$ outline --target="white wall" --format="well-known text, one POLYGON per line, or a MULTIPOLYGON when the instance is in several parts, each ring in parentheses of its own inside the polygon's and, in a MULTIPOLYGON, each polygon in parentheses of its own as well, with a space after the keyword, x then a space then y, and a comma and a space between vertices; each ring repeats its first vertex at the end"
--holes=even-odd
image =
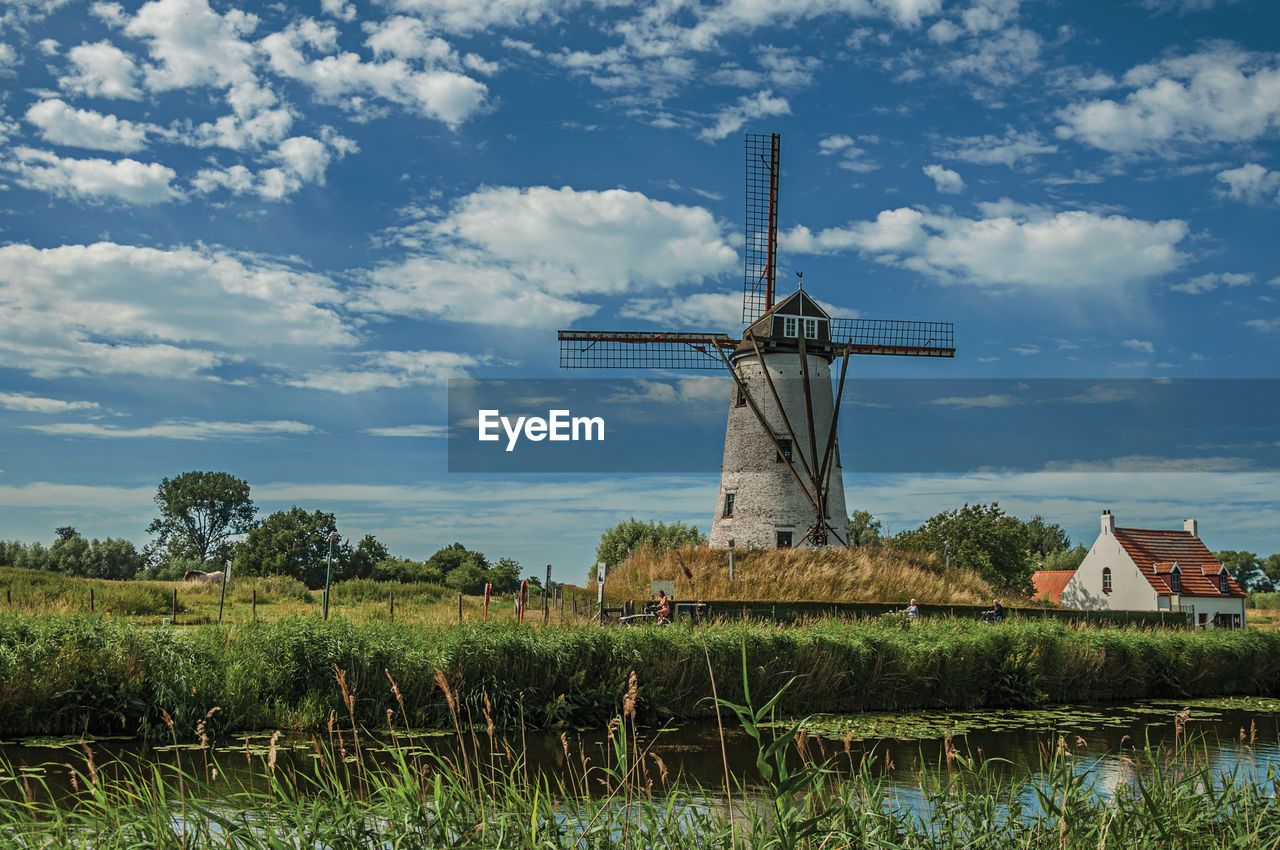
MULTIPOLYGON (((815 520, 814 511, 785 464, 776 462, 776 449, 749 405, 736 406, 737 384, 731 386, 721 479, 710 538, 711 547, 724 548, 732 537, 737 548, 774 548, 777 530, 790 530, 797 547, 815 520), (734 516, 724 517, 725 494, 735 492, 734 516)), ((810 459, 800 355, 793 353, 764 353, 764 366, 754 353, 742 355, 736 362, 753 399, 777 435, 786 437, 786 427, 764 376, 764 368, 768 369, 795 434, 793 457, 802 479, 806 479, 799 457, 810 459)), ((807 356, 817 452, 820 456, 825 449, 834 406, 829 363, 819 356, 807 356)), ((841 468, 833 462, 827 507, 835 533, 829 539, 829 545, 847 545, 847 513, 841 468)))
POLYGON ((1104 527, 1075 574, 1064 589, 1062 600, 1063 606, 1085 610, 1157 610, 1157 594, 1107 526, 1104 518, 1104 527), (1102 572, 1107 566, 1112 570, 1112 589, 1110 593, 1103 593, 1102 572))

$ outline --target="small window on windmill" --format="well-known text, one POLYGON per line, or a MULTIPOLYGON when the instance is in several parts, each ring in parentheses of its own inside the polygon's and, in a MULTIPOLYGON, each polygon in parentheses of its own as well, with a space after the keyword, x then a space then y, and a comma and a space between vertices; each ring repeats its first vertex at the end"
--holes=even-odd
POLYGON ((736 497, 736 493, 725 493, 725 502, 723 516, 726 517, 732 517, 733 515, 735 501, 736 497))
POLYGON ((797 317, 789 316, 783 317, 783 336, 793 338, 798 336, 798 322, 797 317))
POLYGON ((746 389, 744 384, 739 383, 736 388, 735 405, 737 407, 742 407, 747 405, 747 396, 746 389))
POLYGON ((803 318, 804 334, 805 339, 818 339, 818 319, 814 318, 803 318))
POLYGON ((777 548, 792 548, 792 539, 793 531, 776 531, 776 544, 777 548))
POLYGON ((792 445, 790 439, 778 439, 778 443, 780 450, 776 455, 775 462, 780 463, 792 460, 792 445))

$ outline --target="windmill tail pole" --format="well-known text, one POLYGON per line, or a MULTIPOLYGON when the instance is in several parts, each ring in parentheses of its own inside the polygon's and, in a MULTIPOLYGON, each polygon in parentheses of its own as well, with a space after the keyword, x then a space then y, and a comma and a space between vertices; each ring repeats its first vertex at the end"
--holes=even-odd
POLYGON ((683 573, 689 582, 692 590, 696 591, 696 584, 692 573, 685 563, 682 557, 678 550, 673 550, 681 567, 683 573))

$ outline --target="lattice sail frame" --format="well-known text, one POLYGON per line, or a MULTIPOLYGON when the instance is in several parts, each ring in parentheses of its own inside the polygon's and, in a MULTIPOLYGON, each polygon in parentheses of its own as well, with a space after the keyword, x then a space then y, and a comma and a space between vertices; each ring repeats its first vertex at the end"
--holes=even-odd
POLYGON ((717 350, 730 354, 739 341, 724 334, 698 333, 586 331, 560 331, 558 335, 560 346, 560 368, 637 368, 719 370, 724 368, 724 361, 717 350))
MULTIPOLYGON (((717 370, 724 368, 725 362, 718 351, 731 359, 742 340, 720 333, 675 332, 575 331, 559 331, 560 368, 631 368, 717 370)), ((954 324, 946 322, 836 318, 831 320, 831 344, 822 348, 832 356, 863 355, 954 357, 954 324)))
POLYGON ((745 143, 746 189, 744 298, 743 307, 743 322, 749 324, 771 309, 774 302, 777 256, 778 184, 780 164, 780 135, 776 134, 747 134, 745 143))

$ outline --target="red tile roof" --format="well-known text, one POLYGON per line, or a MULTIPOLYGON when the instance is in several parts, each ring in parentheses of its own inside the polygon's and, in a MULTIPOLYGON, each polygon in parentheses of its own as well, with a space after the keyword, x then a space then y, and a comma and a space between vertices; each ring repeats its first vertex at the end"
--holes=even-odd
POLYGON ((1222 566, 1199 538, 1184 530, 1180 531, 1116 528, 1114 536, 1160 596, 1171 594, 1170 580, 1173 564, 1177 564, 1180 571, 1181 594, 1185 596, 1244 597, 1244 592, 1236 582, 1228 576, 1228 593, 1221 593, 1216 585, 1222 566))
POLYGON ((1067 584, 1074 575, 1076 570, 1042 570, 1032 573, 1032 581, 1035 591, 1032 598, 1044 598, 1060 605, 1062 594, 1067 584))

